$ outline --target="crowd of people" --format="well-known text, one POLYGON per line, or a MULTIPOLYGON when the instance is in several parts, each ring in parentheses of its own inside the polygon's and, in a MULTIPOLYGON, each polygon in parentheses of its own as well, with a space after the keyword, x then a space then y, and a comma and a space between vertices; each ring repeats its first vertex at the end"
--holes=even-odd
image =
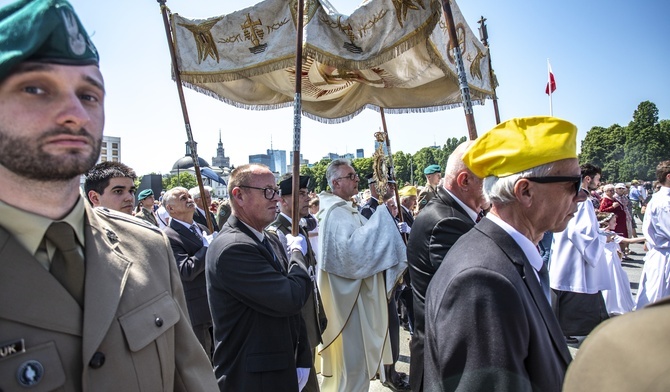
POLYGON ((367 391, 375 378, 392 391, 524 391, 669 389, 670 381, 663 362, 670 345, 664 327, 670 319, 670 160, 658 163, 655 183, 601 184, 602 169, 590 163, 578 164, 576 126, 567 121, 549 116, 514 118, 457 147, 447 160, 425 167, 426 186, 398 185, 393 177, 368 176, 368 192, 359 192, 360 176, 347 159, 332 160, 325 171, 329 189, 314 195, 308 176, 276 178, 266 165, 244 164, 231 171, 227 200, 212 200, 211 189, 174 187, 156 196, 152 189, 135 189, 135 171, 121 162, 97 162, 104 125, 104 84, 97 51, 67 0, 22 0, 0 9, 0 232, 0 375, 0 390, 246 391, 367 391), (644 266, 636 299, 620 262, 631 254, 629 243, 645 242, 644 266), (397 370, 402 325, 412 333, 410 375, 397 370), (581 347, 574 362, 567 345, 581 347), (636 218, 643 224, 638 237, 636 218))

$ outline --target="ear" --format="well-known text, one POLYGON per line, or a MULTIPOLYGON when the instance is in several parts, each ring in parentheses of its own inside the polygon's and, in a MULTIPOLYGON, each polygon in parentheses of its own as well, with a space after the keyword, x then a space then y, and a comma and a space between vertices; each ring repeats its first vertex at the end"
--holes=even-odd
POLYGON ((537 193, 537 188, 529 180, 521 178, 516 183, 514 187, 514 193, 517 200, 525 207, 531 207, 533 203, 533 197, 535 197, 537 193))
POLYGON ((230 198, 233 199, 239 204, 244 201, 243 193, 239 187, 236 187, 232 189, 230 193, 230 198))
POLYGON ((100 196, 96 191, 92 190, 90 190, 87 195, 90 201, 94 207, 96 207, 100 205, 100 196))
POLYGON ((467 171, 463 171, 458 174, 456 178, 456 182, 459 188, 467 189, 469 185, 471 182, 471 180, 467 171))

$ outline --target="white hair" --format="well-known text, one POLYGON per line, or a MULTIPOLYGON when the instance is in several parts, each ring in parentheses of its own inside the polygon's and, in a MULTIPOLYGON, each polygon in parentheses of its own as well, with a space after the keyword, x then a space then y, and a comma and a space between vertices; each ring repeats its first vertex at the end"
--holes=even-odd
POLYGON ((352 166, 350 161, 348 159, 340 158, 332 161, 328 166, 326 172, 326 177, 328 184, 332 190, 334 189, 333 182, 337 177, 336 177, 339 173, 339 168, 345 165, 352 166))
MULTIPOLYGON (((189 188, 188 192, 193 199, 197 199, 200 198, 200 188, 198 187, 194 187, 190 189, 189 188)), ((210 193, 210 196, 213 192, 213 188, 209 186, 203 186, 204 189, 210 193)))

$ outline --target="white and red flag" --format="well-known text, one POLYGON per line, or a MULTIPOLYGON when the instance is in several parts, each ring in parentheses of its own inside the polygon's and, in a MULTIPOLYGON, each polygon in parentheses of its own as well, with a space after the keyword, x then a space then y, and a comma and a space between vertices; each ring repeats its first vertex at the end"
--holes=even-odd
POLYGON ((553 72, 552 71, 551 66, 548 61, 548 81, 546 87, 545 92, 547 95, 551 95, 556 89, 556 84, 553 72))

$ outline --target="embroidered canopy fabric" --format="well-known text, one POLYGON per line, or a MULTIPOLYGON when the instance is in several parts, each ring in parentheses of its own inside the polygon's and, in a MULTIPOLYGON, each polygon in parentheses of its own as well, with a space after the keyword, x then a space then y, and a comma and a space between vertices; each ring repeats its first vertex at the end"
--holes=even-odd
MULTIPOLYGON (((336 13, 326 1, 305 0, 306 9, 303 34, 302 97, 303 114, 318 121, 330 123, 347 121, 367 107, 374 109, 381 107, 388 113, 419 112, 448 109, 460 105, 461 98, 455 64, 447 45, 449 40, 440 0, 369 0, 348 16, 336 13)), ((204 19, 188 19, 173 13, 171 20, 180 75, 184 85, 238 107, 257 110, 273 109, 293 105, 295 93, 296 17, 296 0, 267 0, 253 6, 230 14, 204 19)), ((488 51, 470 30, 455 2, 450 1, 473 103, 479 103, 492 96, 488 51)))

